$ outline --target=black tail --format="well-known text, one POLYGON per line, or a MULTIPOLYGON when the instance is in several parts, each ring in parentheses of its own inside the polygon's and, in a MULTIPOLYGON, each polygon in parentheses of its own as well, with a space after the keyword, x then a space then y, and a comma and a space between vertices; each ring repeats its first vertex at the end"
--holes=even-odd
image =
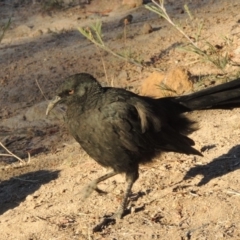
POLYGON ((176 97, 172 98, 172 101, 182 105, 182 106, 186 107, 186 112, 188 108, 188 112, 189 111, 205 109, 229 109, 237 107, 240 107, 240 78, 230 82, 222 84, 193 93, 188 95, 176 97))
POLYGON ((148 97, 141 97, 151 106, 152 110, 161 121, 161 130, 159 134, 157 133, 154 140, 157 149, 159 143, 168 143, 161 145, 161 150, 178 152, 187 154, 202 155, 200 152, 193 148, 195 142, 187 136, 191 133, 198 129, 197 123, 181 113, 197 110, 206 109, 231 109, 236 107, 240 107, 240 79, 236 79, 236 80, 213 87, 196 92, 188 95, 175 97, 168 97, 156 99, 148 97))

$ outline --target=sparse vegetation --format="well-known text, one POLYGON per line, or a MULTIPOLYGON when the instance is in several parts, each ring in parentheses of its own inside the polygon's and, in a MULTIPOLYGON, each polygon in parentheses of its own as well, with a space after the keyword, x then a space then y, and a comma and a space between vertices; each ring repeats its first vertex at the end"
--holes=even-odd
MULTIPOLYGON (((180 26, 173 22, 173 21, 168 14, 164 5, 164 0, 160 0, 158 4, 155 0, 152 0, 153 4, 146 5, 146 8, 151 11, 154 12, 165 19, 188 40, 188 44, 187 45, 180 48, 181 49, 185 51, 193 53, 198 55, 202 61, 209 62, 213 64, 218 68, 224 72, 224 69, 229 62, 229 57, 227 53, 223 54, 212 44, 209 42, 205 42, 206 47, 207 45, 207 50, 204 50, 198 46, 197 42, 200 40, 200 37, 203 26, 203 22, 200 22, 197 27, 197 31, 195 35, 194 41, 182 30, 180 26)), ((193 16, 190 10, 186 4, 185 3, 184 8, 188 15, 191 20, 193 20, 193 16)))
MULTIPOLYGON (((162 70, 158 68, 154 68, 147 66, 145 66, 143 62, 139 56, 135 56, 137 55, 132 51, 128 49, 126 49, 120 53, 121 52, 116 52, 112 50, 107 46, 106 46, 102 37, 102 22, 98 21, 94 24, 93 24, 89 27, 79 27, 78 29, 83 36, 84 36, 95 45, 101 49, 105 51, 122 60, 135 65, 139 67, 151 69, 151 70, 162 71, 162 70)), ((124 40, 126 43, 126 29, 124 29, 124 34, 123 33, 125 40, 124 40)), ((124 28, 127 26, 125 24, 124 28)))
MULTIPOLYGON (((116 57, 133 64, 142 67, 144 67, 144 65, 140 62, 135 59, 132 58, 130 53, 132 52, 128 51, 124 51, 123 53, 117 53, 112 50, 107 46, 105 44, 102 38, 102 23, 99 21, 89 27, 84 28, 82 27, 78 28, 78 29, 83 36, 84 36, 94 44, 100 48, 116 57)), ((124 33, 125 37, 127 36, 124 33)))
POLYGON ((176 95, 177 95, 177 92, 173 89, 167 85, 162 82, 158 85, 155 86, 160 89, 162 94, 167 97, 167 96, 176 95))
POLYGON ((159 3, 155 2, 157 1, 152 0, 152 1, 154 4, 155 5, 149 4, 145 5, 146 8, 151 11, 156 13, 157 14, 161 17, 168 21, 171 25, 181 33, 191 44, 197 48, 198 48, 195 42, 193 42, 185 32, 175 23, 172 20, 168 14, 164 5, 164 0, 159 0, 159 3))
POLYGON ((42 3, 42 7, 43 11, 51 11, 55 9, 56 10, 62 9, 63 7, 63 0, 43 0, 42 3))
MULTIPOLYGON (((160 0, 158 4, 155 0, 152 0, 153 4, 149 4, 145 5, 146 8, 162 17, 166 20, 188 40, 187 44, 178 49, 188 52, 193 53, 199 56, 201 61, 207 62, 211 63, 224 72, 224 69, 229 62, 229 57, 227 53, 222 54, 222 52, 214 45, 207 41, 204 42, 204 46, 200 48, 198 44, 200 41, 202 30, 204 25, 203 21, 198 22, 196 27, 197 31, 195 32, 194 37, 189 37, 188 34, 183 31, 181 27, 172 20, 168 14, 164 5, 164 0, 160 0)), ((138 60, 130 50, 126 49, 122 53, 116 52, 112 50, 107 46, 105 44, 102 37, 102 23, 99 21, 89 27, 84 28, 82 27, 79 28, 80 33, 98 47, 106 51, 114 56, 137 66, 143 67, 147 67, 148 69, 161 70, 157 68, 152 68, 143 64, 143 63, 138 56, 138 60)), ((190 20, 194 20, 193 14, 185 3, 184 8, 188 15, 190 20)), ((124 26, 123 34, 120 36, 124 38, 124 43, 126 43, 127 33, 127 23, 124 26)))
POLYGON ((11 22, 11 18, 9 18, 8 22, 3 25, 0 30, 1 30, 0 35, 0 44, 1 42, 4 37, 5 33, 8 29, 10 26, 11 22))
POLYGON ((28 152, 28 162, 25 161, 21 159, 21 158, 14 154, 0 142, 0 146, 8 153, 4 154, 0 153, 0 156, 11 157, 12 157, 16 158, 19 162, 23 164, 31 162, 30 161, 30 155, 28 152))
POLYGON ((227 53, 226 52, 223 56, 222 54, 218 49, 209 42, 206 42, 207 50, 204 51, 191 45, 180 47, 181 50, 189 52, 194 53, 200 56, 201 61, 206 62, 210 62, 223 71, 224 71, 224 69, 229 62, 229 57, 227 53))

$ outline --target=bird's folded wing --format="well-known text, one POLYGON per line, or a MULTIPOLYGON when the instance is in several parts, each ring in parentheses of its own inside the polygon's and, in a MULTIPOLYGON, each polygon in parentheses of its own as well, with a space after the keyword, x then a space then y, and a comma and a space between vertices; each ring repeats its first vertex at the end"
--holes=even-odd
POLYGON ((145 149, 149 147, 149 143, 145 136, 148 131, 159 131, 161 123, 160 124, 160 119, 158 119, 147 109, 142 105, 139 102, 137 106, 124 102, 116 102, 109 104, 101 109, 103 118, 102 121, 106 124, 106 128, 111 128, 111 132, 110 130, 109 133, 117 135, 118 139, 124 147, 132 151, 138 151, 141 149, 145 149))
MULTIPOLYGON (((154 150, 159 151, 173 151, 185 153, 190 155, 190 153, 200 155, 198 151, 191 147, 194 143, 192 140, 176 131, 172 128, 166 122, 161 127, 161 119, 152 114, 152 112, 143 105, 138 105, 137 107, 131 104, 124 102, 115 102, 111 104, 106 106, 105 106, 102 112, 104 115, 104 121, 106 126, 110 127, 113 131, 109 131, 109 133, 114 134, 119 143, 123 147, 131 151, 142 153, 149 152, 154 150)), ((113 139, 113 138, 108 135, 109 139, 113 139)))

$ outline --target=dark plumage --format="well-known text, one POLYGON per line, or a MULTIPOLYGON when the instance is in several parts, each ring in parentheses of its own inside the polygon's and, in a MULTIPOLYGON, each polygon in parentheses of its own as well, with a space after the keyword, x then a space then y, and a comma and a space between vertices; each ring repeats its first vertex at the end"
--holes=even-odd
POLYGON ((86 189, 85 194, 85 198, 94 190, 102 192, 97 186, 98 183, 119 173, 126 173, 127 187, 123 201, 119 209, 112 218, 121 217, 123 216, 129 194, 133 184, 138 178, 138 168, 140 163, 149 162, 163 151, 169 151, 202 156, 200 152, 193 148, 194 141, 186 136, 196 130, 195 123, 182 114, 197 109, 220 108, 228 108, 240 106, 240 79, 211 88, 207 89, 185 96, 156 99, 148 97, 143 97, 123 89, 106 87, 102 87, 95 78, 85 72, 68 77, 58 90, 56 99, 49 103, 47 114, 58 103, 63 103, 67 105, 66 122, 70 132, 75 139, 90 156, 102 166, 112 168, 111 172, 91 182, 86 189))

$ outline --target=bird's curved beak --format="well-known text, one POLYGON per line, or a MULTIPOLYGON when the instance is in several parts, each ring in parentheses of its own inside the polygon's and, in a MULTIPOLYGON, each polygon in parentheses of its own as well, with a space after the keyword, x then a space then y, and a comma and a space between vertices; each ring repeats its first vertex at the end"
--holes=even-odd
POLYGON ((55 99, 51 100, 48 105, 47 107, 46 114, 47 116, 50 112, 56 105, 61 99, 61 97, 57 96, 56 95, 55 99))

